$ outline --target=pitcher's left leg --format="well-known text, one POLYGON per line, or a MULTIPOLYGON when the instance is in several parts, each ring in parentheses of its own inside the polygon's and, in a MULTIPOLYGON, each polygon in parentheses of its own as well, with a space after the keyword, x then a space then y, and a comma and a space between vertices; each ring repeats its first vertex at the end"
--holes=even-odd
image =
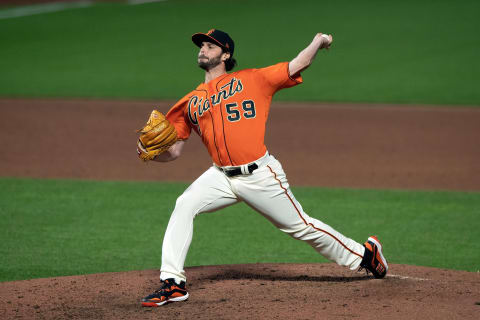
POLYGON ((287 233, 296 239, 306 241, 322 255, 340 265, 348 267, 352 270, 358 270, 363 257, 365 248, 360 244, 338 232, 328 225, 307 215, 300 204, 293 195, 289 187, 287 179, 279 162, 273 156, 266 167, 260 168, 250 176, 245 176, 233 181, 238 196, 272 222, 280 230, 287 233))

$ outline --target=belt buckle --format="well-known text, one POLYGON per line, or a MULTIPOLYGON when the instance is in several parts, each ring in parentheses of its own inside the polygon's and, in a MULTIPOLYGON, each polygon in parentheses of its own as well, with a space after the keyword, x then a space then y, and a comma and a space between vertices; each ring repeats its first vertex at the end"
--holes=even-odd
POLYGON ((223 173, 229 177, 231 177, 239 175, 248 175, 252 174, 255 170, 259 168, 258 164, 254 162, 246 166, 246 171, 245 173, 242 169, 243 166, 240 166, 227 169, 220 167, 223 173))
POLYGON ((239 168, 237 167, 230 169, 222 169, 223 172, 226 176, 231 177, 241 174, 241 172, 239 168))
POLYGON ((228 168, 229 169, 222 167, 218 167, 225 175, 230 176, 231 172, 235 170, 238 167, 228 168))
POLYGON ((251 164, 247 167, 249 174, 252 174, 255 170, 259 168, 258 164, 254 162, 254 163, 251 164))

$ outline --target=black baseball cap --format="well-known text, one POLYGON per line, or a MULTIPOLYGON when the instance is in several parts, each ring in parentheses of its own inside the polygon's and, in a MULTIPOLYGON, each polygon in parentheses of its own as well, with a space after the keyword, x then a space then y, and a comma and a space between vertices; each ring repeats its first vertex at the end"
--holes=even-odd
POLYGON ((226 33, 220 30, 215 29, 211 29, 206 33, 196 33, 192 35, 192 41, 200 48, 203 42, 210 42, 218 45, 228 52, 233 56, 234 50, 234 43, 230 36, 226 33))

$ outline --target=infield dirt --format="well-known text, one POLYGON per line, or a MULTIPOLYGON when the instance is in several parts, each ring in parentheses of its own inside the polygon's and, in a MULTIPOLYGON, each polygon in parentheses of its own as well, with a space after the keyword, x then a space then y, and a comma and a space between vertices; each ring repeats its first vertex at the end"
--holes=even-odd
MULTIPOLYGON (((476 273, 399 265, 392 265, 388 278, 377 281, 360 273, 354 273, 332 264, 254 264, 187 268, 191 298, 187 302, 168 305, 160 308, 140 308, 139 299, 158 287, 158 270, 150 270, 30 280, 0 283, 0 314, 7 319, 255 319, 265 318, 306 319, 384 318, 389 319, 478 319, 480 312, 480 273, 476 273)), ((352 105, 273 103, 267 128, 266 143, 270 150, 282 163, 292 186, 306 185, 334 187, 455 190, 480 191, 480 109, 415 106, 352 105)), ((198 137, 192 136, 181 159, 168 164, 140 163, 135 152, 136 130, 144 124, 152 108, 166 112, 172 103, 146 101, 36 100, 4 99, 0 102, 0 176, 19 177, 129 180, 162 180, 191 182, 212 164, 198 137)))
POLYGON ((478 319, 480 306, 475 304, 479 299, 480 275, 467 272, 397 265, 392 265, 390 275, 381 280, 372 279, 361 273, 353 273, 332 264, 251 264, 247 265, 230 265, 186 268, 189 278, 188 288, 192 297, 187 301, 169 304, 158 308, 142 308, 138 299, 158 287, 158 270, 136 271, 29 280, 15 282, 1 283, 0 310, 7 319, 352 319, 478 319))
MULTIPOLYGON (((480 190, 480 109, 472 108, 422 107, 345 104, 313 104, 273 103, 267 125, 266 144, 270 152, 281 162, 292 186, 304 186, 447 190, 480 190)), ((137 129, 142 127, 154 107, 165 113, 173 103, 148 101, 34 100, 2 99, 0 103, 0 145, 2 149, 0 156, 0 176, 51 178, 106 179, 121 180, 163 180, 192 182, 212 164, 205 147, 194 132, 187 143, 182 157, 171 163, 141 163, 136 154, 137 129)))

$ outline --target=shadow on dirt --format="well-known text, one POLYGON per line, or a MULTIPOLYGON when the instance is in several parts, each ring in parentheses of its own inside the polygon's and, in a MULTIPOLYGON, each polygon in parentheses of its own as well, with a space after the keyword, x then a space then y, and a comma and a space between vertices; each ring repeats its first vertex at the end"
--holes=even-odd
POLYGON ((205 281, 232 280, 254 280, 277 281, 292 281, 297 282, 301 281, 308 282, 325 282, 344 283, 369 280, 374 279, 370 276, 365 275, 357 276, 319 276, 287 274, 274 274, 278 271, 273 269, 266 271, 271 273, 270 274, 266 274, 251 272, 239 269, 228 269, 221 273, 204 277, 201 277, 196 281, 201 282, 205 281))

